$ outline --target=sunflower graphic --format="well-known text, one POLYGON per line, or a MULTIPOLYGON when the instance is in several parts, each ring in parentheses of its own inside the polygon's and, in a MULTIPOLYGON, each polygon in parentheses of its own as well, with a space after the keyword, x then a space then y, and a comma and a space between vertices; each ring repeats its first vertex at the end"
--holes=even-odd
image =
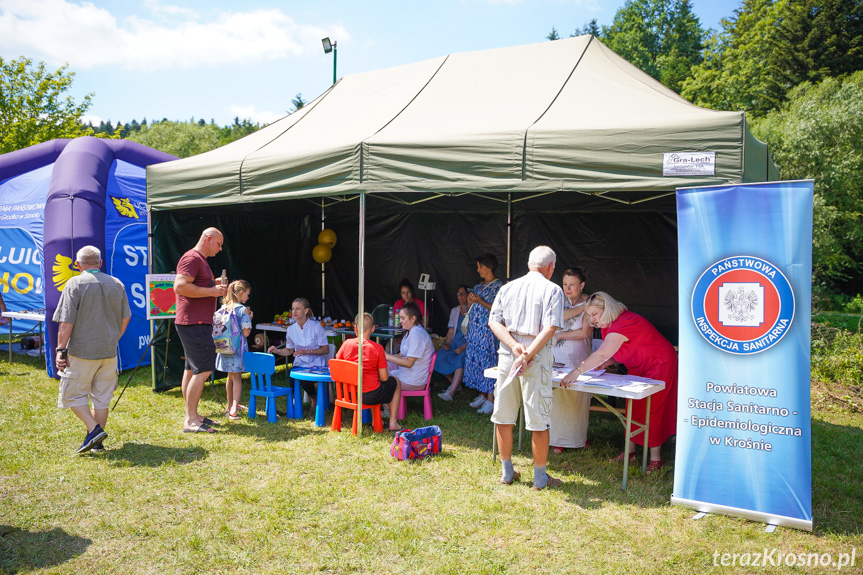
POLYGON ((138 219, 138 214, 128 198, 124 198, 112 197, 113 204, 119 215, 125 217, 138 219))
POLYGON ((74 261, 72 258, 57 254, 52 267, 53 273, 53 282, 58 291, 62 291, 67 281, 73 277, 80 274, 80 272, 72 268, 74 261))

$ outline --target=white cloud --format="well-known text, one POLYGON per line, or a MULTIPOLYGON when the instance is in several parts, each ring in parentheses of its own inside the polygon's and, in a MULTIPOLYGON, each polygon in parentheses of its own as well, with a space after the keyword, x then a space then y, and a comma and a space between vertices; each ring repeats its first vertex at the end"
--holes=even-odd
POLYGON ((219 12, 204 18, 193 11, 151 0, 147 5, 156 15, 156 20, 136 15, 120 21, 108 11, 88 3, 76 4, 66 0, 0 0, 0 34, 2 55, 14 58, 23 55, 57 65, 68 61, 73 70, 85 70, 103 67, 118 67, 129 70, 150 72, 161 69, 185 69, 297 58, 311 50, 320 51, 320 38, 331 34, 346 41, 350 36, 341 25, 323 27, 299 23, 278 9, 243 12, 219 12))
POLYGON ((258 111, 254 105, 248 106, 230 106, 229 110, 232 117, 236 117, 241 120, 249 120, 254 123, 258 123, 262 125, 271 123, 287 115, 287 111, 280 112, 264 111, 258 111))
POLYGON ((97 128, 101 122, 106 121, 102 117, 95 115, 90 114, 86 114, 80 117, 80 121, 85 124, 91 124, 97 128))
POLYGON ((164 5, 159 2, 159 0, 145 0, 145 4, 150 11, 156 14, 179 15, 192 19, 197 19, 199 16, 196 11, 172 5, 164 5))

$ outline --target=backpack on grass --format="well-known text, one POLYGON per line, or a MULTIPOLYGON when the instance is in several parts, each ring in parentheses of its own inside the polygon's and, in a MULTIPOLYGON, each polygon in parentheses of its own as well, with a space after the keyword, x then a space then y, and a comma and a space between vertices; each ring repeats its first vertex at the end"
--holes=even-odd
POLYGON ((428 456, 440 453, 442 448, 442 434, 439 426, 428 426, 413 430, 407 429, 397 432, 393 440, 391 447, 391 455, 400 461, 422 459, 428 456))

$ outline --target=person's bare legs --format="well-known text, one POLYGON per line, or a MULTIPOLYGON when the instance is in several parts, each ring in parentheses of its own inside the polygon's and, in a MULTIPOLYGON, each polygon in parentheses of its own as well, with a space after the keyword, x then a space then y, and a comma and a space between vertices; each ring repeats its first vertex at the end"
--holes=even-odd
MULTIPOLYGON (((650 457, 651 461, 657 461, 661 460, 661 444, 660 446, 650 447, 650 457)), ((630 457, 632 457, 635 452, 636 446, 635 442, 630 442, 630 457)))
POLYGON ((496 429, 498 448, 499 454, 502 460, 511 460, 513 439, 513 424, 504 425, 502 424, 497 424, 496 429))
POLYGON ((401 385, 400 381, 396 386, 391 402, 389 404, 389 431, 400 431, 402 428, 398 422, 397 416, 399 407, 401 392, 401 385))
MULTIPOLYGON (((80 406, 74 406, 70 408, 73 413, 85 424, 88 434, 93 431, 96 425, 101 423, 94 417, 89 405, 82 405, 80 406)), ((105 417, 107 420, 107 410, 97 410, 100 411, 105 411, 105 417)))
POLYGON ((520 474, 514 470, 511 458, 512 454, 513 432, 514 424, 496 424, 496 435, 501 461, 502 471, 499 483, 508 485, 519 479, 520 474))
POLYGON ((544 467, 547 465, 549 445, 549 440, 550 434, 548 430, 543 431, 532 431, 532 451, 535 467, 544 467))
POLYGON ((463 378, 464 370, 463 368, 457 368, 453 374, 445 376, 452 382, 447 391, 451 394, 453 397, 456 391, 462 383, 463 378))
POLYGON ((226 381, 226 393, 228 410, 228 414, 232 416, 236 416, 238 412, 239 400, 242 394, 242 375, 238 372, 233 372, 228 374, 226 381))
POLYGON ((191 370, 187 369, 183 371, 183 376, 181 382, 181 389, 182 395, 185 401, 188 384, 191 379, 193 374, 191 370))
POLYGON ((93 409, 91 412, 93 417, 98 424, 104 429, 106 429, 109 410, 107 407, 103 409, 93 409))
POLYGON ((185 404, 185 414, 184 429, 197 429, 203 421, 203 417, 198 412, 198 406, 206 380, 209 378, 211 372, 203 372, 198 374, 193 375, 187 385, 184 396, 185 404))

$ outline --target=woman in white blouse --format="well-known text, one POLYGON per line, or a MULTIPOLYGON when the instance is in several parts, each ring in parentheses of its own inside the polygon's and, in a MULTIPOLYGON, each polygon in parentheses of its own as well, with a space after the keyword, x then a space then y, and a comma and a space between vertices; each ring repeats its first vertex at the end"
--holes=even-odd
MULTIPOLYGON (((323 327, 316 321, 311 321, 312 313, 309 301, 305 298, 296 298, 292 303, 292 318, 296 321, 287 328, 285 347, 280 349, 270 345, 268 352, 287 357, 293 355, 293 368, 326 367, 329 350, 328 341, 323 327)), ((311 410, 313 414, 316 407, 316 382, 306 381, 301 381, 301 386, 311 399, 311 410)))
POLYGON ((398 355, 386 354, 389 374, 397 379, 402 390, 420 389, 425 386, 428 379, 434 348, 431 338, 423 326, 421 312, 415 302, 407 302, 399 311, 401 326, 408 331, 403 337, 398 355))
MULTIPOLYGON (((564 270, 562 285, 565 295, 564 325, 555 335, 555 342, 552 349, 556 363, 562 363, 568 367, 577 366, 590 355, 593 329, 585 317, 585 306, 588 296, 583 291, 587 279, 584 270, 578 267, 571 267, 564 270)), ((553 392, 549 443, 555 453, 562 454, 565 448, 581 448, 587 446, 587 431, 589 415, 590 397, 588 393, 556 388, 553 392)))

